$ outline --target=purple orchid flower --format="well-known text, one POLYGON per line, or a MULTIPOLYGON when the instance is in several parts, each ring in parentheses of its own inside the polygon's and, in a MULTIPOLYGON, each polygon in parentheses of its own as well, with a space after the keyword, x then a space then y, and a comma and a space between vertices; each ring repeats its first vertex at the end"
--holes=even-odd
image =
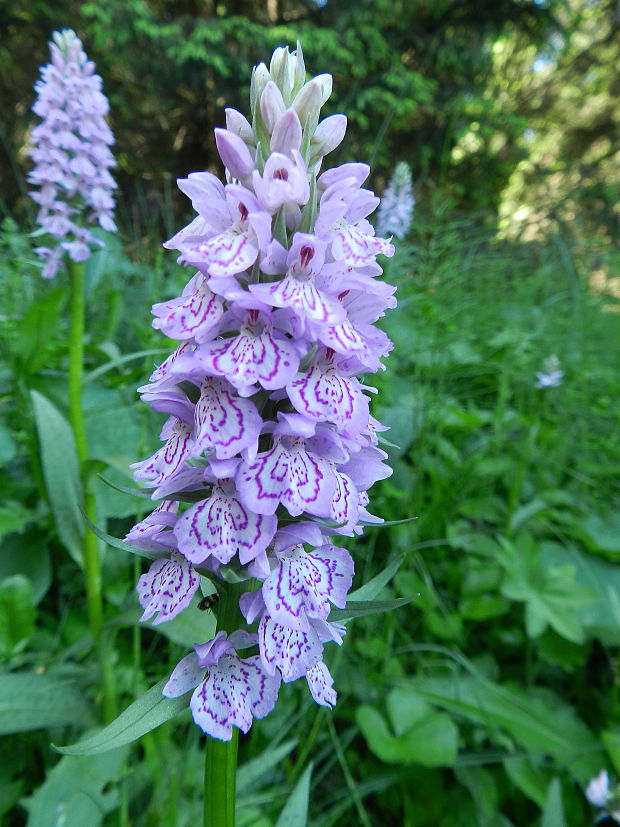
POLYGON ((154 497, 186 501, 180 507, 163 504, 126 536, 159 557, 138 583, 144 621, 158 612, 156 623, 164 622, 188 606, 199 573, 217 581, 258 579, 258 589, 245 591, 239 599, 239 623, 255 631, 220 632, 179 662, 163 692, 172 698, 193 690, 190 706, 196 723, 211 736, 228 740, 235 725, 246 733, 254 717, 261 718, 274 706, 279 685, 305 677, 314 701, 330 708, 337 702, 334 682, 323 657, 328 642, 342 643, 344 627, 329 620, 332 607, 344 608, 355 570, 352 555, 331 541, 340 535, 354 536, 381 519, 368 512, 370 486, 391 473, 376 434, 385 428, 370 416, 368 390, 356 375, 379 370, 392 342, 375 324, 394 303, 394 288, 381 282, 377 255, 393 255, 391 242, 376 236, 367 218, 379 201, 363 185, 371 170, 365 164, 346 164, 319 173, 324 158, 344 137, 346 118, 338 114, 320 121, 320 109, 331 92, 331 78, 323 75, 306 82, 302 54, 276 49, 270 67, 256 66, 251 85, 252 124, 237 110, 226 110, 226 129, 216 130, 216 143, 226 170, 226 184, 207 172, 193 172, 179 183, 198 215, 165 245, 180 251, 179 261, 197 269, 180 297, 154 305, 154 325, 178 345, 139 391, 152 408, 170 415, 160 437, 166 443, 149 458, 134 465, 135 477, 151 486, 154 497), (250 657, 239 657, 237 649, 251 648, 250 657))

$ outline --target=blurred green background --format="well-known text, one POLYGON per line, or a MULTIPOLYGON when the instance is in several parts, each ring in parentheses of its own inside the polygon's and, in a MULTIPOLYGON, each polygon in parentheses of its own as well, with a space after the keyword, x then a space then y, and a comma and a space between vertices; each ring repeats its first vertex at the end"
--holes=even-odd
MULTIPOLYGON (((334 74, 334 92, 325 110, 349 116, 349 135, 328 162, 365 161, 373 166, 370 186, 381 193, 397 160, 411 165, 417 202, 413 228, 386 267, 386 278, 398 285, 399 306, 382 323, 396 344, 385 373, 368 381, 379 388, 372 412, 391 427, 393 477, 372 489, 371 511, 389 520, 417 517, 403 526, 367 529, 364 538, 347 543, 356 561, 356 587, 390 566, 397 572, 378 597, 420 596, 397 613, 351 621, 344 647, 328 654, 340 697, 334 713, 316 707, 298 684, 284 686, 276 711, 253 727, 240 749, 238 816, 240 827, 283 827, 281 810, 311 761, 309 826, 583 827, 598 815, 583 795, 586 782, 604 768, 620 776, 620 484, 620 277, 618 240, 620 12, 617 1, 406 0, 306 0, 34 2, 3 1, 0 7, 0 354, 0 816, 7 825, 86 827, 98 825, 190 825, 200 821, 203 740, 187 713, 150 733, 132 747, 90 758, 59 757, 49 745, 72 743, 100 720, 100 680, 89 634, 81 570, 51 480, 63 480, 62 423, 35 417, 31 390, 67 411, 67 280, 41 281, 32 235, 36 211, 27 196, 27 141, 36 81, 52 30, 73 26, 103 79, 116 139, 119 233, 87 263, 86 411, 93 468, 121 485, 132 485, 127 465, 155 450, 162 417, 146 411, 134 392, 172 345, 150 327, 150 305, 179 294, 187 276, 160 244, 187 221, 189 204, 176 191, 175 179, 195 170, 221 171, 211 135, 229 105, 246 112, 251 67, 279 45, 301 41, 309 71, 334 74), (559 387, 535 388, 535 374, 555 354, 565 375, 559 387)), ((164 676, 203 633, 210 614, 191 609, 170 625, 136 627, 139 560, 113 548, 103 549, 106 628, 121 709, 164 676)), ((99 483, 98 524, 120 538, 142 514, 134 499, 99 483)))

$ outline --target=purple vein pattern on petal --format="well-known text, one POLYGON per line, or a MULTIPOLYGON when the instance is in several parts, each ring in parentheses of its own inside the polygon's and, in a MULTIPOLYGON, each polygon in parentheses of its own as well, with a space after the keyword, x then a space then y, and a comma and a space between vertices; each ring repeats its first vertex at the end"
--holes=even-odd
POLYGON ((192 565, 179 552, 173 552, 170 560, 162 559, 154 561, 147 572, 140 577, 137 588, 140 603, 144 610, 140 622, 148 620, 157 612, 159 613, 152 625, 157 625, 173 618, 189 605, 200 584, 200 577, 194 570, 192 565))
POLYGON ((257 456, 255 462, 241 465, 236 480, 238 489, 244 502, 260 514, 274 514, 280 502, 292 516, 298 516, 304 512, 318 516, 328 517, 335 487, 335 480, 329 462, 304 450, 304 440, 284 437, 276 440, 271 450, 257 456))
POLYGON ((262 420, 253 402, 237 397, 229 383, 223 380, 206 377, 201 385, 201 395, 195 407, 195 426, 196 430, 194 456, 212 448, 218 459, 229 459, 252 444, 257 440, 262 424, 262 420))
POLYGON ((230 740, 232 733, 232 725, 237 726, 242 732, 247 733, 251 726, 253 716, 260 718, 265 716, 275 705, 280 681, 279 676, 266 674, 258 655, 244 660, 234 655, 225 655, 209 672, 206 678, 194 691, 190 704, 194 720, 206 733, 221 740, 230 740))
POLYGON ((188 560, 199 563, 212 555, 222 563, 227 564, 237 552, 243 565, 249 562, 258 554, 264 551, 275 534, 277 522, 274 516, 267 516, 254 513, 240 502, 233 490, 227 492, 223 486, 215 485, 211 497, 194 504, 188 508, 180 518, 175 527, 175 534, 179 549, 188 560))
POLYGON ((136 480, 143 480, 153 485, 158 485, 173 476, 181 466, 184 460, 192 454, 191 426, 176 417, 170 417, 161 433, 168 436, 166 444, 148 459, 130 466, 135 469, 134 476, 136 480))
POLYGON ((280 671, 282 678, 285 682, 293 681, 305 675, 322 657, 322 644, 315 630, 311 627, 306 631, 300 631, 282 626, 274 621, 268 614, 262 616, 258 631, 260 655, 266 671, 270 674, 276 674, 276 668, 280 671))
POLYGON ((308 631, 310 627, 308 618, 327 619, 330 609, 330 601, 340 608, 345 606, 347 593, 351 585, 354 567, 352 558, 346 550, 328 544, 306 553, 301 544, 281 553, 279 563, 264 583, 262 589, 267 612, 275 622, 291 629, 308 631))

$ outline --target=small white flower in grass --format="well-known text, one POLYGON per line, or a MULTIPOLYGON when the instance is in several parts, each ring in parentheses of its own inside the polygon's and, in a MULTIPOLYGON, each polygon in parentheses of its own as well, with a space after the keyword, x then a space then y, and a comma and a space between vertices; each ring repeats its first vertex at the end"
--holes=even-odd
POLYGON ((599 774, 588 783, 585 793, 587 798, 594 806, 601 807, 605 806, 609 797, 609 777, 606 769, 602 769, 599 774))
POLYGON ((550 387, 556 387, 562 384, 564 373, 559 367, 560 363, 557 356, 551 354, 544 362, 544 370, 536 373, 536 379, 535 388, 542 389, 550 387))

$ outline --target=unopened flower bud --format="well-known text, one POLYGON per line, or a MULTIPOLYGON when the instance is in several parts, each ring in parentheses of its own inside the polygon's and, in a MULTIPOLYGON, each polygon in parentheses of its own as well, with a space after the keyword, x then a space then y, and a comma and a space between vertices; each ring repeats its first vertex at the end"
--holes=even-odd
POLYGON ((264 63, 260 63, 253 68, 252 72, 250 88, 250 99, 251 111, 254 112, 256 104, 259 101, 263 91, 271 79, 269 71, 264 63))
POLYGON ((324 74, 316 77, 304 85, 295 97, 292 104, 292 108, 298 113, 302 124, 313 123, 317 124, 321 107, 329 97, 331 93, 332 83, 331 75, 324 74))
POLYGON ((292 92, 295 80, 294 71, 294 58, 289 52, 288 47, 281 47, 276 49, 272 57, 269 70, 272 79, 277 85, 286 101, 290 102, 292 92))
POLYGON ((277 152, 290 155, 293 150, 299 150, 302 138, 302 127, 298 116, 295 110, 288 109, 277 120, 273 130, 270 146, 272 152, 277 152))
POLYGON ((218 151, 224 164, 234 178, 241 179, 245 178, 254 168, 254 162, 252 156, 243 140, 236 134, 224 129, 219 128, 215 130, 215 138, 218 151))
POLYGON ((324 156, 334 150, 342 141, 345 135, 347 126, 347 119, 345 115, 341 114, 335 114, 327 118, 320 122, 316 130, 312 139, 312 149, 316 155, 324 156))
POLYGON ((260 97, 260 110, 266 128, 271 136, 278 118, 284 113, 286 108, 284 102, 281 92, 273 81, 270 81, 265 87, 260 97))
POLYGON ((225 108, 226 122, 226 126, 229 131, 237 135, 248 145, 254 145, 255 140, 252 128, 250 124, 243 114, 232 108, 225 108))

